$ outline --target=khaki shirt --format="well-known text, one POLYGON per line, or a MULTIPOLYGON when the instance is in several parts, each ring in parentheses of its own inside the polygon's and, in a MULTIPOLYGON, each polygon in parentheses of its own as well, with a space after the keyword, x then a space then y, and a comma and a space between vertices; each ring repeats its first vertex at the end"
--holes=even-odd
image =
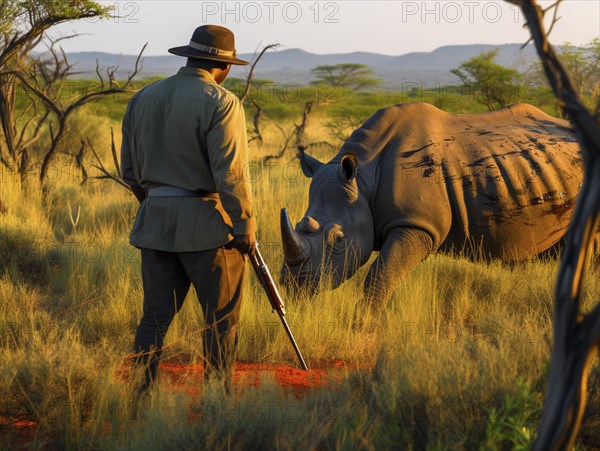
POLYGON ((240 235, 256 233, 256 224, 252 210, 252 198, 250 186, 246 177, 248 154, 245 116, 242 105, 236 96, 216 83, 209 72, 196 68, 182 67, 177 74, 149 85, 134 95, 127 107, 122 128, 121 166, 123 179, 131 186, 146 190, 158 186, 173 186, 192 191, 215 192, 210 196, 193 198, 189 197, 148 197, 141 203, 130 236, 130 243, 136 247, 178 252, 206 250, 224 245, 233 238, 232 234, 240 235))

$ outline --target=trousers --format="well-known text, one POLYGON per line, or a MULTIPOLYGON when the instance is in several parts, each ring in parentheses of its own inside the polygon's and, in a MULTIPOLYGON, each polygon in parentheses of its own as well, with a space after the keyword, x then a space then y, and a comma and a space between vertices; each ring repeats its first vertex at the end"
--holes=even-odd
POLYGON ((169 252, 141 248, 143 291, 144 291, 143 314, 135 334, 134 351, 136 355, 135 364, 144 367, 144 377, 139 387, 139 391, 145 391, 156 378, 159 363, 165 336, 174 317, 182 307, 190 286, 194 286, 206 323, 202 335, 205 369, 204 373, 205 381, 214 376, 224 380, 226 386, 230 386, 237 352, 237 324, 239 319, 245 269, 245 261, 243 256, 238 250, 221 247, 216 249, 194 252, 169 252))

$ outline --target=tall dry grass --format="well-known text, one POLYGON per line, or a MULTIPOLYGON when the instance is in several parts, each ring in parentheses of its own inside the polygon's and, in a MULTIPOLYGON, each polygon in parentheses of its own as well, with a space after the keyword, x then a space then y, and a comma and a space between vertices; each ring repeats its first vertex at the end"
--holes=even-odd
MULTIPOLYGON (((208 386, 192 397, 187 390, 169 391, 162 380, 142 413, 130 403, 130 387, 118 376, 131 351, 134 331, 141 314, 139 252, 127 244, 127 235, 137 209, 134 198, 112 182, 90 180, 81 188, 76 170, 65 160, 44 199, 36 188, 22 189, 14 175, 3 173, 0 195, 10 211, 0 218, 0 418, 33 420, 37 426, 35 434, 27 438, 32 449, 56 448, 73 449, 273 449, 416 449, 525 449, 530 445, 540 413, 552 334, 552 294, 557 261, 537 259, 509 267, 498 262, 483 264, 442 255, 431 256, 404 280, 387 304, 376 312, 368 312, 354 328, 352 318, 367 267, 335 290, 311 298, 286 296, 288 319, 309 364, 342 359, 355 367, 344 370, 342 379, 297 398, 282 391, 274 381, 226 399, 217 387, 208 386)), ((278 131, 271 127, 263 147, 252 145, 253 163, 249 170, 260 228, 259 237, 266 260, 276 274, 282 261, 278 228, 279 207, 286 206, 293 218, 300 218, 306 208, 308 185, 290 151, 281 159, 261 164, 258 159, 281 148, 278 131)), ((248 271, 240 328, 239 360, 295 365, 295 357, 254 276, 248 271)), ((200 362, 202 316, 192 291, 166 337, 164 361, 191 363, 200 362)), ((598 442, 600 405, 597 365, 590 381, 591 398, 578 447, 591 449, 598 442)), ((0 450, 23 444, 13 427, 0 422, 0 450)), ((598 273, 589 278, 584 300, 589 309, 600 292, 598 273)), ((316 142, 324 131, 317 121, 309 131, 316 142)), ((335 151, 317 147, 313 153, 325 160, 335 151)))

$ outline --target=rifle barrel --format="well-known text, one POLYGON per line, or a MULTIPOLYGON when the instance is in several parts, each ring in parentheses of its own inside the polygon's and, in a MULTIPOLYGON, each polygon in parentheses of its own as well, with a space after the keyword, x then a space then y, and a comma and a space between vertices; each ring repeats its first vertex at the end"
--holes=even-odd
POLYGON ((296 354, 299 360, 301 368, 304 370, 308 370, 309 369, 300 350, 288 324, 285 318, 282 313, 278 311, 279 316, 281 320, 285 330, 293 347, 296 354))
POLYGON ((268 268, 259 250, 258 244, 256 242, 253 255, 251 255, 250 260, 257 276, 267 295, 273 309, 279 316, 290 341, 299 360, 301 368, 308 371, 308 367, 287 322, 285 318, 286 313, 284 304, 268 268))

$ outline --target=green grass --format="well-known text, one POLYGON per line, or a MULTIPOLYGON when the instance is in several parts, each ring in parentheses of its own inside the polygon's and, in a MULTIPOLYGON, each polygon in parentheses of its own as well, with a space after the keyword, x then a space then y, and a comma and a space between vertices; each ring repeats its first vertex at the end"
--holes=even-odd
MULTIPOLYGON (((311 298, 286 294, 288 320, 310 365, 325 360, 343 360, 357 367, 344 369, 342 380, 314 389, 298 399, 263 377, 261 388, 245 388, 232 398, 224 398, 217 387, 209 387, 192 397, 184 390, 169 390, 163 380, 152 394, 149 409, 134 420, 129 385, 116 376, 131 354, 134 330, 141 314, 140 258, 137 250, 126 243, 137 206, 132 196, 112 182, 91 180, 81 187, 76 173, 65 158, 62 175, 53 182, 44 200, 36 188, 21 191, 17 178, 5 173, 0 184, 0 196, 10 210, 0 221, 0 417, 33 420, 39 426, 29 445, 32 449, 56 448, 75 449, 248 449, 395 449, 526 449, 531 445, 541 413, 552 335, 552 297, 557 261, 534 260, 510 267, 495 261, 485 264, 443 255, 431 256, 404 280, 387 304, 362 316, 362 322, 353 328, 352 318, 367 267, 337 289, 311 298)), ((282 260, 278 228, 279 207, 286 206, 296 221, 306 210, 308 181, 302 176, 292 152, 263 166, 257 161, 281 147, 279 131, 270 126, 263 145, 251 144, 253 167, 252 186, 257 207, 261 247, 272 272, 277 273, 282 260)), ((239 360, 295 365, 295 356, 257 281, 249 269, 240 328, 239 360)), ((166 337, 165 362, 191 363, 200 361, 202 316, 192 292, 166 337)), ((600 434, 600 373, 594 365, 589 385, 590 398, 578 445, 582 449, 593 449, 600 434)), ((321 141, 326 134, 324 111, 318 112, 306 133, 308 142, 321 141)), ((583 304, 588 310, 600 295, 600 278, 597 270, 588 280, 583 304)), ((22 440, 0 421, 0 449, 10 449, 22 440)), ((323 160, 333 155, 335 150, 318 146, 310 151, 323 160)), ((102 156, 109 162, 108 147, 101 147, 102 156)), ((105 124, 97 136, 109 134, 105 124)))

